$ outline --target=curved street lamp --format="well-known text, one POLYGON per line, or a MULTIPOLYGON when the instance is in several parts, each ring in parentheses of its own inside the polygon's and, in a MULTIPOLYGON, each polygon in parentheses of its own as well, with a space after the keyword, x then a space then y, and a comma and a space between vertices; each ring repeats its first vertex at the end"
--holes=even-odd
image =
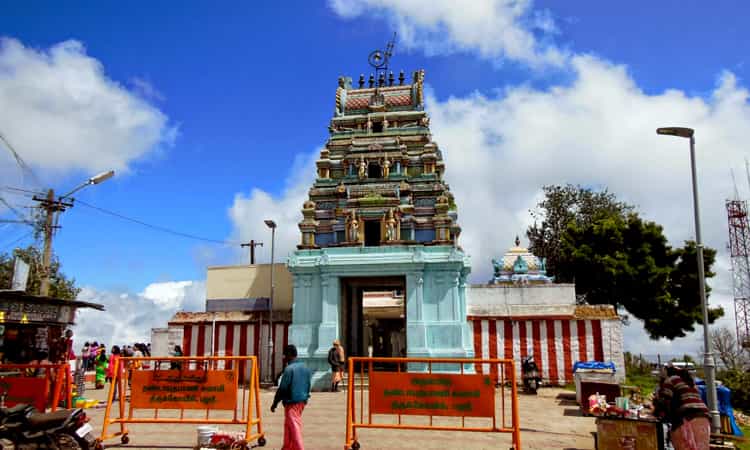
POLYGON ((690 153, 692 177, 692 183, 696 240, 699 289, 702 311, 702 318, 704 333, 704 372, 706 384, 708 406, 711 418, 711 429, 713 433, 719 433, 721 428, 718 406, 715 379, 715 362, 711 350, 708 323, 708 309, 705 288, 705 282, 703 248, 701 233, 697 180, 694 129, 682 127, 665 127, 656 129, 658 135, 669 135, 690 139, 690 153))
POLYGON ((92 185, 99 184, 113 177, 115 172, 111 170, 95 175, 76 187, 68 193, 55 199, 54 189, 49 189, 45 198, 34 196, 33 199, 41 204, 41 206, 46 212, 45 224, 44 229, 45 239, 42 266, 42 277, 40 285, 40 296, 47 296, 49 293, 49 286, 50 264, 52 245, 52 240, 56 213, 63 212, 68 208, 73 206, 72 201, 65 201, 65 199, 73 200, 71 195, 87 186, 92 185))

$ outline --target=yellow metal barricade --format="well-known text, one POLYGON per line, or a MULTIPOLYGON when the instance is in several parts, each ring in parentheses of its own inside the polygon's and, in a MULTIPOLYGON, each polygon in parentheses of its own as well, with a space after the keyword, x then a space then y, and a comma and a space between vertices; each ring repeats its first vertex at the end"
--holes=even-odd
POLYGON ((421 358, 397 358, 353 357, 349 359, 348 374, 346 437, 344 450, 356 450, 360 448, 357 429, 429 430, 504 433, 511 434, 512 449, 521 450, 520 426, 516 380, 513 360, 499 359, 421 358))
POLYGON ((127 424, 195 424, 218 425, 245 425, 244 440, 231 444, 233 449, 250 448, 250 443, 257 440, 257 446, 264 446, 266 442, 262 427, 257 357, 253 356, 220 356, 216 357, 140 357, 120 358, 115 362, 114 375, 108 396, 101 436, 97 441, 96 449, 103 449, 103 441, 119 436, 123 445, 130 441, 127 424), (107 435, 108 426, 120 424, 120 431, 107 435), (241 386, 241 376, 250 372, 246 385, 241 386), (113 417, 112 404, 118 405, 119 417, 113 417), (149 362, 148 369, 144 368, 144 362, 149 362), (198 415, 194 411, 206 412, 198 415))

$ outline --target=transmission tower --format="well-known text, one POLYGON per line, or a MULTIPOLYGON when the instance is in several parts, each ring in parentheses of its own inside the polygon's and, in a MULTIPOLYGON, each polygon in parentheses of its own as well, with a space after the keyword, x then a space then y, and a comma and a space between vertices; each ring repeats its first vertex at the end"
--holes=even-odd
POLYGON ((726 206, 728 217, 729 249, 732 267, 737 340, 738 344, 745 348, 750 346, 750 229, 748 222, 748 206, 746 201, 736 199, 726 201, 726 206))

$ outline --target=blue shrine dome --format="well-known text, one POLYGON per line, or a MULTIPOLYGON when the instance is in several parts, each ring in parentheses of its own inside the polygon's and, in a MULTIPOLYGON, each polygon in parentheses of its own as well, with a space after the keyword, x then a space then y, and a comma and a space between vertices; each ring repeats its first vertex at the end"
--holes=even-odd
POLYGON ((501 259, 492 259, 494 271, 493 279, 489 281, 492 284, 517 284, 540 283, 552 283, 554 278, 546 275, 545 259, 541 259, 534 255, 526 248, 520 246, 520 239, 516 235, 515 245, 508 250, 501 259))

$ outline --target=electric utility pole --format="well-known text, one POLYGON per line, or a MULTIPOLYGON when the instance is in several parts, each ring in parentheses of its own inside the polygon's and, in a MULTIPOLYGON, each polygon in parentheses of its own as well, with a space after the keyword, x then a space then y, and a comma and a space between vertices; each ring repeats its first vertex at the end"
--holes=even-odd
POLYGON ((55 198, 55 194, 53 189, 48 190, 46 197, 34 196, 33 200, 38 202, 41 209, 45 211, 44 238, 44 247, 40 288, 40 296, 48 296, 49 292, 49 286, 50 268, 52 249, 52 239, 54 234, 54 230, 59 227, 57 224, 56 213, 63 212, 68 208, 73 207, 73 199, 71 196, 78 191, 90 185, 98 184, 114 176, 114 171, 110 170, 99 174, 90 178, 65 195, 55 198))
POLYGON ((258 246, 262 247, 264 243, 260 242, 257 242, 253 240, 252 240, 248 243, 242 243, 241 246, 242 248, 247 247, 251 248, 250 249, 250 264, 253 265, 255 264, 255 247, 258 246))
POLYGON ((72 203, 63 201, 62 198, 55 200, 54 189, 49 189, 46 197, 42 197, 34 196, 32 199, 40 203, 40 208, 45 211, 44 236, 44 247, 42 263, 42 268, 40 288, 40 296, 48 296, 49 292, 49 283, 52 242, 54 231, 58 227, 56 219, 56 213, 65 211, 69 207, 73 207, 72 203))

